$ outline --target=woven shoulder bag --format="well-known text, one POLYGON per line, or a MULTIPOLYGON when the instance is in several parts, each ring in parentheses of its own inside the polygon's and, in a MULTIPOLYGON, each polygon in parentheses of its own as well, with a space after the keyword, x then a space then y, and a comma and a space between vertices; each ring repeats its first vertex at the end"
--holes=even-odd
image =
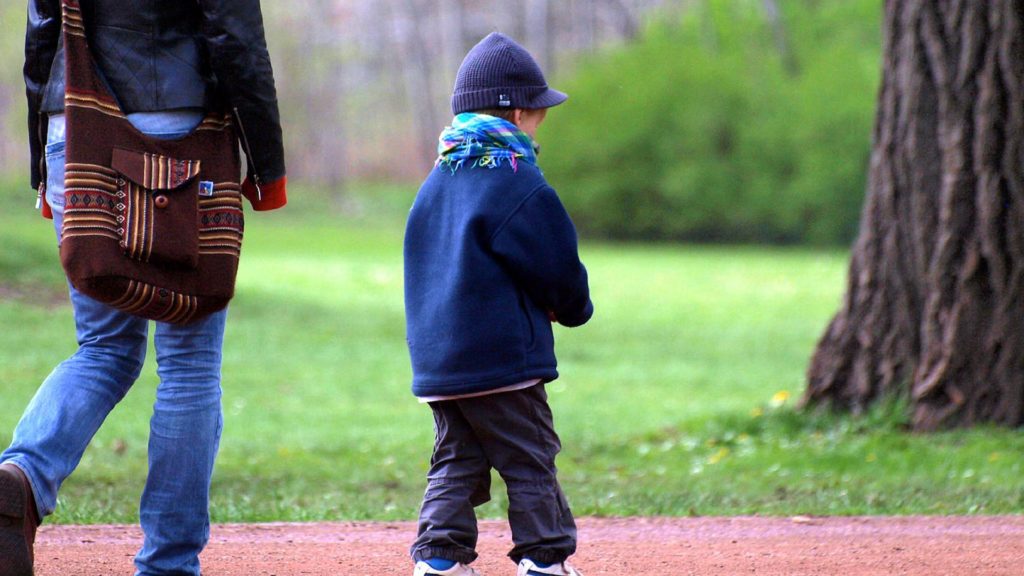
POLYGON ((65 207, 60 250, 61 262, 73 287, 94 299, 131 314, 168 323, 188 323, 224 308, 232 297, 241 248, 243 224, 238 143, 230 115, 211 111, 190 134, 177 140, 162 140, 144 135, 131 124, 102 79, 89 48, 78 0, 62 0, 66 71, 66 152, 65 207))

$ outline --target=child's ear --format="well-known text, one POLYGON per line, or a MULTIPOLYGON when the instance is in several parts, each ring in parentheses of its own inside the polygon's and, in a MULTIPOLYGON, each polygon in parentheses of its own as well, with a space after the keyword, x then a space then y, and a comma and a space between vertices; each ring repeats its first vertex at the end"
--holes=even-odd
POLYGON ((522 121, 523 109, 515 108, 512 112, 512 122, 518 127, 522 127, 522 121))

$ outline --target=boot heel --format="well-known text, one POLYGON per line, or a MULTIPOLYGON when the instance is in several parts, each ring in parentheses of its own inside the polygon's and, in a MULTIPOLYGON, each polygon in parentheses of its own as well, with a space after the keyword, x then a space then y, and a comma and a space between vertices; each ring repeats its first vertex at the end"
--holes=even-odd
POLYGON ((11 470, 12 465, 0 466, 0 576, 33 576, 32 544, 27 537, 27 523, 35 519, 25 517, 31 512, 27 501, 31 498, 20 470, 11 470))

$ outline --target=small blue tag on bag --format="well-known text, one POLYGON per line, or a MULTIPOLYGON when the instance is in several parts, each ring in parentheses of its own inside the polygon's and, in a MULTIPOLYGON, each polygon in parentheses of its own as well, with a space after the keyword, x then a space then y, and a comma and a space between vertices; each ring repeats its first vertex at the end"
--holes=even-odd
POLYGON ((214 183, 211 181, 199 181, 199 196, 208 197, 212 197, 214 194, 214 183))

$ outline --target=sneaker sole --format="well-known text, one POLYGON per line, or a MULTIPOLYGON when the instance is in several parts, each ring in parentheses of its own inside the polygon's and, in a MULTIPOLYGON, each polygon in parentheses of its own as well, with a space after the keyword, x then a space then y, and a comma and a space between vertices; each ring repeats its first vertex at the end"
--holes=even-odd
POLYGON ((24 528, 26 505, 26 497, 21 479, 14 475, 5 471, 0 471, 0 576, 33 576, 32 564, 29 551, 25 541, 24 528))

